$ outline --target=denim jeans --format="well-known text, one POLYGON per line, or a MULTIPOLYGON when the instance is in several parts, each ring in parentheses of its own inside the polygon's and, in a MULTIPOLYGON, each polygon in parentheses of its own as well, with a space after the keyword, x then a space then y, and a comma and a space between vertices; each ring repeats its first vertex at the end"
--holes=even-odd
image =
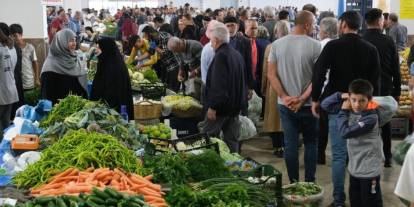
POLYGON ((284 153, 285 161, 287 168, 289 178, 291 182, 299 181, 299 166, 298 149, 299 135, 302 130, 303 133, 305 149, 304 157, 305 169, 305 182, 315 182, 315 176, 317 160, 317 151, 318 129, 319 123, 317 119, 313 116, 310 107, 303 107, 296 113, 292 111, 283 105, 279 105, 279 108, 282 126, 284 130, 284 142, 285 146, 284 153))
POLYGON ((333 190, 334 204, 340 204, 344 205, 346 197, 344 189, 344 184, 346 167, 347 155, 348 157, 347 150, 347 142, 339 133, 338 127, 336 122, 337 116, 336 114, 332 115, 332 113, 329 117, 329 132, 331 140, 332 162, 332 174, 333 190))

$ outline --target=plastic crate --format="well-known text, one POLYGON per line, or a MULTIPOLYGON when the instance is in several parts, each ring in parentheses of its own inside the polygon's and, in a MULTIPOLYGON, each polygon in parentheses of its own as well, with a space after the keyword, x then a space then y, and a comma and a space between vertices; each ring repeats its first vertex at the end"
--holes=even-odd
POLYGON ((218 154, 219 152, 219 145, 216 143, 212 143, 208 135, 206 134, 196 134, 198 135, 194 135, 177 139, 171 140, 171 139, 149 138, 149 141, 146 147, 146 149, 147 153, 152 154, 170 152, 187 152, 196 150, 211 149, 215 150, 218 154), (190 145, 196 144, 196 142, 198 146, 181 150, 180 151, 179 147, 176 145, 181 142, 184 143, 187 147, 190 145))
POLYGON ((162 99, 160 98, 166 95, 166 88, 164 84, 160 83, 146 83, 144 84, 140 84, 141 92, 143 97, 147 99, 158 100, 158 101, 162 99))
POLYGON ((264 189, 273 192, 276 200, 277 205, 275 206, 282 206, 283 204, 283 200, 282 179, 282 174, 281 172, 270 165, 263 165, 252 159, 248 157, 244 160, 251 161, 255 163, 256 163, 257 167, 249 171, 233 171, 233 175, 234 174, 239 177, 247 179, 247 178, 251 177, 256 178, 260 178, 264 176, 268 177, 267 179, 261 182, 255 184, 262 185, 264 189), (275 178, 276 181, 274 183, 270 183, 268 182, 271 178, 275 178))
POLYGON ((409 131, 409 118, 402 117, 400 118, 392 118, 391 123, 391 129, 392 135, 395 135, 404 136, 408 135, 409 131))
POLYGON ((184 118, 174 117, 170 117, 170 127, 177 130, 177 137, 182 138, 188 137, 189 136, 198 134, 199 132, 198 126, 199 120, 198 118, 184 118))

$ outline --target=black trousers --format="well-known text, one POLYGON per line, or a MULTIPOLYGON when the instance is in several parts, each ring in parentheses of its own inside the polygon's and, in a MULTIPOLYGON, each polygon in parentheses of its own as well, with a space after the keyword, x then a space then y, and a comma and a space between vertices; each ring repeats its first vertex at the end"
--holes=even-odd
POLYGON ((274 132, 270 134, 270 136, 272 140, 272 144, 273 148, 279 148, 284 147, 284 136, 283 132, 274 132))
POLYGON ((351 207, 382 207, 383 205, 381 189, 380 184, 380 176, 372 178, 357 178, 350 175, 349 195, 350 199, 350 203, 351 207))
POLYGON ((383 142, 383 149, 384 155, 386 160, 392 158, 391 148, 392 146, 392 142, 391 123, 389 122, 382 127, 382 131, 381 135, 383 142))
POLYGON ((319 132, 318 151, 318 159, 325 159, 325 152, 327 147, 329 130, 329 124, 328 113, 322 109, 320 109, 320 116, 319 120, 320 126, 319 132))

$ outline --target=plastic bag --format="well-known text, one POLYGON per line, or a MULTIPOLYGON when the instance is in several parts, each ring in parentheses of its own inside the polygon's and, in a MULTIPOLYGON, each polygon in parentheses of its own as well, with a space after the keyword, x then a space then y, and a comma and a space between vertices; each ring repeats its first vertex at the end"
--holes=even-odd
POLYGON ((262 98, 260 98, 253 90, 253 94, 251 99, 249 100, 248 105, 248 118, 252 120, 255 125, 259 125, 258 124, 260 121, 260 117, 262 110, 262 98))
POLYGON ((33 107, 34 106, 25 105, 21 106, 16 112, 16 117, 19 117, 33 121, 39 121, 51 111, 52 107, 52 102, 48 100, 40 100, 37 105, 33 107))
POLYGON ((257 135, 257 131, 255 126, 252 120, 251 120, 247 117, 243 116, 239 116, 240 126, 240 137, 239 139, 240 141, 249 139, 257 135))
POLYGON ((396 113, 398 109, 398 104, 396 100, 391 96, 387 96, 383 97, 373 97, 373 100, 378 103, 379 106, 377 110, 379 115, 379 125, 382 126, 391 121, 392 118, 396 113))
POLYGON ((411 146, 412 143, 414 143, 414 134, 410 134, 412 135, 408 135, 403 141, 399 143, 394 147, 393 158, 396 163, 400 165, 402 165, 404 162, 405 157, 407 153, 407 152, 411 146))

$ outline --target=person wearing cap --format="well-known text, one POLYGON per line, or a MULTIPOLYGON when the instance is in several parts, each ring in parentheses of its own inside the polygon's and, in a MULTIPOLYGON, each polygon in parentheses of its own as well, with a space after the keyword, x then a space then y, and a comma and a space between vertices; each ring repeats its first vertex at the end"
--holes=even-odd
MULTIPOLYGON (((239 31, 239 22, 237 18, 232 16, 228 16, 224 18, 224 23, 228 29, 230 34, 230 40, 229 45, 238 51, 242 56, 245 62, 245 75, 244 73, 246 86, 248 88, 248 92, 247 97, 249 100, 252 96, 252 94, 254 87, 254 82, 252 70, 252 60, 251 45, 251 41, 247 38, 241 33, 237 31, 239 31)), ((247 99, 246 101, 245 107, 242 111, 242 115, 247 115, 247 110, 248 106, 247 99)))
MULTIPOLYGON (((367 25, 367 29, 363 35, 363 39, 369 42, 374 45, 377 49, 380 57, 381 73, 381 77, 380 78, 381 82, 379 92, 379 96, 392 96, 398 101, 401 91, 401 79, 399 63, 399 57, 397 51, 396 45, 392 39, 392 38, 386 35, 382 34, 383 24, 384 20, 383 17, 382 10, 374 8, 369 11, 365 14, 365 18, 367 25)), ((391 125, 392 124, 388 123, 382 127, 383 150, 385 158, 385 167, 391 167, 391 125)))

